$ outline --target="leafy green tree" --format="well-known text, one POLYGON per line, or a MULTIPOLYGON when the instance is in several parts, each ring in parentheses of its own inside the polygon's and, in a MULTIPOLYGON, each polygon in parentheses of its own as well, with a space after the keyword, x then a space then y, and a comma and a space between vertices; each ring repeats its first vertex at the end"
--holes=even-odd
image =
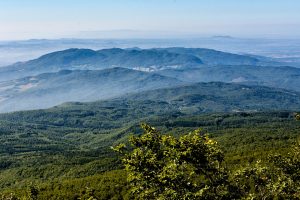
POLYGON ((270 161, 267 166, 263 166, 259 163, 253 167, 248 167, 244 169, 239 171, 234 175, 235 181, 240 189, 241 196, 245 197, 245 199, 300 199, 300 144, 299 142, 292 147, 290 152, 286 155, 274 155, 270 156, 269 161, 270 161))
POLYGON ((270 159, 271 163, 277 168, 277 170, 284 174, 290 180, 292 184, 293 185, 289 187, 290 193, 290 199, 300 199, 300 142, 297 142, 293 147, 290 152, 286 155, 285 156, 279 155, 272 156, 270 159))
MULTIPOLYGON (((238 193, 240 194, 243 199, 300 199, 300 144, 299 142, 292 147, 290 152, 286 155, 271 155, 269 158, 269 162, 267 166, 263 166, 260 162, 257 162, 255 166, 249 166, 234 173, 231 180, 234 185, 239 189, 238 193)), ((295 115, 296 120, 299 120, 300 116, 299 113, 295 115)))
POLYGON ((294 188, 294 184, 292 180, 287 176, 279 170, 272 168, 269 166, 264 166, 258 161, 255 166, 249 166, 237 171, 233 175, 232 182, 238 189, 236 192, 240 194, 241 199, 271 199, 269 200, 278 199, 294 199, 290 197, 292 197, 295 192, 294 188))
MULTIPOLYGON (((227 199, 234 198, 234 192, 230 192, 230 188, 228 180, 228 176, 222 165, 224 158, 222 151, 218 147, 217 143, 204 135, 198 130, 178 138, 168 135, 162 135, 155 129, 143 123, 142 127, 145 133, 139 137, 131 137, 130 142, 134 149, 123 158, 123 162, 128 173, 128 180, 131 185, 131 193, 134 199, 227 199)), ((122 152, 126 145, 122 144, 114 148, 117 151, 122 152)))

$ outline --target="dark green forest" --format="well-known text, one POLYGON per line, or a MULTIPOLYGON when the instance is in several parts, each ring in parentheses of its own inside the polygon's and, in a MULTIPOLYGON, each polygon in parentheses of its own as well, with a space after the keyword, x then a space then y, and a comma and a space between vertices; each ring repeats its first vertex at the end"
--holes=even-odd
MULTIPOLYGON (((295 118, 295 112, 290 111, 221 113, 192 115, 178 111, 164 102, 151 101, 117 102, 106 102, 86 104, 78 103, 70 103, 47 110, 25 111, 0 115, 0 132, 1 136, 0 163, 0 184, 2 199, 15 198, 42 199, 132 199, 130 191, 132 187, 127 178, 128 173, 124 168, 121 155, 110 148, 122 143, 129 146, 128 138, 141 135, 144 131, 140 126, 141 123, 146 123, 154 127, 163 134, 178 138, 190 132, 200 129, 202 133, 218 143, 218 147, 224 155, 224 160, 222 164, 231 175, 243 169, 253 170, 259 161, 261 167, 270 165, 270 156, 281 155, 288 158, 298 139, 300 131, 300 123, 295 118)), ((245 195, 251 194, 245 190, 245 195)), ((129 151, 135 148, 131 147, 129 151)))

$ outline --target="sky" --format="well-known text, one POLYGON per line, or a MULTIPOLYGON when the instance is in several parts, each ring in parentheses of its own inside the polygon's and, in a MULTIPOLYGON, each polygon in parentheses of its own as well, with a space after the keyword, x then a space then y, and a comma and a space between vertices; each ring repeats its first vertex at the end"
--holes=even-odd
POLYGON ((219 35, 229 35, 235 37, 255 37, 300 38, 300 0, 0 0, 0 40, 46 39, 65 38, 164 38, 195 37, 219 35))

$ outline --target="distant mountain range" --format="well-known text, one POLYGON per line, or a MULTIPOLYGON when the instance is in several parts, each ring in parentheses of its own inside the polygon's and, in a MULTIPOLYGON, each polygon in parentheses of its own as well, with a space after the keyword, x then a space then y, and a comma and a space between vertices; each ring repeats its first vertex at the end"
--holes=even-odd
MULTIPOLYGON (((190 91, 191 98, 200 97, 207 102, 215 102, 206 105, 208 110, 223 111, 238 109, 246 109, 248 107, 234 106, 238 101, 245 102, 250 110, 268 109, 268 101, 275 105, 279 102, 278 108, 285 109, 296 108, 298 104, 297 100, 300 89, 300 68, 284 66, 265 57, 241 55, 200 48, 173 48, 140 49, 138 48, 124 49, 113 48, 96 51, 88 49, 70 49, 51 53, 30 61, 17 63, 0 69, 0 112, 6 112, 33 109, 47 108, 66 102, 79 101, 86 102, 121 97, 128 94, 139 93, 157 89, 165 88, 164 92, 168 93, 175 87, 184 86, 200 82, 223 82, 225 83, 203 85, 194 92, 190 91), (254 93, 249 94, 239 88, 240 83, 242 88, 253 87, 254 93), (218 96, 218 92, 223 92, 225 96, 218 96), (265 92, 271 96, 263 96, 261 92, 265 92), (229 105, 225 104, 226 94, 229 105), (205 94, 211 88, 212 93, 205 94), (246 102, 245 95, 250 100, 246 102), (227 90, 230 85, 232 91, 227 90), (270 101, 273 97, 277 101, 270 101), (233 95, 234 90, 239 91, 233 95), (232 98, 235 94, 236 100, 232 98), (211 108, 215 105, 216 109, 211 108)), ((165 93, 156 96, 157 99, 163 99, 165 93)), ((206 111, 201 103, 201 110, 206 111)), ((144 92, 142 96, 150 96, 144 92)), ((166 98, 167 102, 172 100, 166 98)))
POLYGON ((167 51, 150 49, 149 50, 131 49, 119 49, 116 48, 112 49, 107 49, 96 51, 88 49, 70 49, 63 51, 56 52, 45 55, 37 59, 26 62, 16 64, 6 67, 0 68, 0 81, 22 78, 23 77, 37 75, 43 73, 57 72, 61 70, 97 70, 116 67, 122 67, 147 71, 153 71, 170 68, 174 68, 197 67, 202 65, 204 63, 198 57, 191 55, 172 53, 167 51))
POLYGON ((18 63, 5 67, 0 68, 0 81, 10 80, 37 75, 43 73, 57 72, 61 70, 97 70, 116 67, 121 67, 146 71, 156 71, 168 69, 175 69, 200 68, 204 66, 229 65, 239 66, 240 65, 267 65, 268 63, 265 58, 263 62, 256 58, 249 56, 233 54, 207 49, 170 48, 160 49, 141 49, 137 48, 129 49, 122 49, 115 48, 96 51, 88 49, 71 49, 50 53, 33 60, 18 63))
POLYGON ((204 64, 212 66, 219 65, 261 65, 266 64, 266 61, 262 62, 258 59, 247 55, 241 55, 223 52, 210 49, 196 48, 187 48, 176 47, 172 48, 156 49, 158 50, 169 51, 167 52, 173 53, 187 55, 195 56, 203 61, 204 64))

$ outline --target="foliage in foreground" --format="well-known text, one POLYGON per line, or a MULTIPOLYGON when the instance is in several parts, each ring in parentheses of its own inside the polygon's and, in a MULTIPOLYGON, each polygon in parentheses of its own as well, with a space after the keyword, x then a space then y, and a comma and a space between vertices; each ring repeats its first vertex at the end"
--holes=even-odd
MULTIPOLYGON (((227 173, 230 192, 235 193, 239 192, 240 198, 271 199, 275 195, 280 199, 299 199, 299 194, 295 193, 295 188, 299 187, 296 176, 291 175, 291 165, 295 175, 299 174, 297 158, 293 152, 298 152, 296 148, 292 151, 290 147, 299 134, 300 128, 298 122, 292 120, 294 115, 297 119, 297 115, 286 112, 273 113, 253 113, 217 114, 204 116, 182 117, 174 119, 169 116, 165 119, 158 118, 149 122, 163 132, 172 132, 177 138, 187 132, 192 131, 201 126, 205 132, 211 132, 213 139, 217 140, 225 154, 225 162, 221 162, 223 170, 227 173), (273 156, 266 162, 269 155, 278 155, 280 158, 276 159, 278 167, 272 160, 273 156), (261 159, 262 161, 253 167, 253 163, 261 159), (242 183, 245 187, 240 187, 242 183)), ((25 199, 30 197, 28 184, 32 181, 38 190, 37 199, 88 199, 92 197, 99 199, 133 199, 127 197, 128 189, 125 170, 112 171, 108 168, 99 170, 98 164, 94 162, 88 167, 77 162, 70 162, 70 158, 75 159, 82 158, 86 159, 93 156, 102 163, 103 151, 81 154, 77 153, 65 158, 53 163, 52 156, 57 156, 56 152, 40 157, 39 162, 30 154, 24 158, 28 149, 24 152, 13 153, 12 162, 9 168, 2 164, 9 163, 4 160, 0 161, 2 167, 6 167, 1 172, 1 182, 6 184, 11 182, 16 184, 10 189, 1 188, 0 199, 25 199), (79 170, 72 172, 77 175, 74 177, 65 171, 60 174, 61 178, 54 178, 60 165, 71 168, 75 167, 79 170), (43 171, 47 174, 51 174, 53 178, 44 178, 43 171), (51 166, 44 168, 46 161, 52 162, 51 166), (16 155, 22 155, 18 160, 16 155), (23 160, 27 157, 31 159, 23 160), (82 173, 85 169, 87 173, 82 173)), ((18 147, 25 144, 33 148, 38 146, 31 142, 38 137, 34 135, 29 138, 19 137, 15 134, 1 135, 19 138, 23 141, 5 139, 10 142, 19 142, 11 146, 18 147)), ((63 133, 67 133, 64 126, 60 128, 51 126, 51 129, 45 129, 45 136, 51 136, 59 130, 63 133)), ((20 133, 24 132, 23 124, 18 130, 16 126, 10 126, 20 133)), ((107 143, 105 147, 99 146, 107 151, 111 143, 107 143)), ((58 148, 62 155, 67 155, 63 148, 58 148)), ((132 129, 128 130, 140 135, 140 131, 136 132, 132 129)), ((68 138, 58 134, 54 137, 68 138)), ((105 155, 115 159, 111 153, 105 155)), ((43 132, 44 129, 39 129, 35 132, 43 132)), ((32 152, 41 152, 33 149, 32 152)), ((1 126, 2 129, 9 126, 1 126)), ((113 161, 111 165, 117 165, 113 161)), ((87 140, 79 140, 85 142, 87 140)))
MULTIPOLYGON (((129 140, 133 147, 132 151, 124 156, 123 161, 125 168, 128 173, 128 180, 130 184, 132 198, 137 199, 300 199, 300 145, 295 145, 292 152, 285 157, 278 155, 270 156, 270 163, 266 166, 257 162, 256 166, 249 166, 231 173, 223 165, 224 157, 222 152, 215 141, 210 139, 198 130, 178 138, 168 135, 163 135, 148 125, 141 125, 146 132, 139 137, 133 137, 129 140)), ((126 147, 123 143, 113 149, 122 153, 126 147)))

